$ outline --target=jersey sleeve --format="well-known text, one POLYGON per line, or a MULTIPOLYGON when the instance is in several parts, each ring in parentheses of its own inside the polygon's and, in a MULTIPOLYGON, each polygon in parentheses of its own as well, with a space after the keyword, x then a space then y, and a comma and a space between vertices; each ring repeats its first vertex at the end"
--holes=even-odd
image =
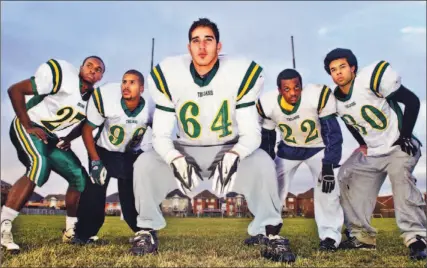
POLYGON ((105 120, 105 115, 103 103, 102 99, 102 95, 100 93, 99 87, 93 91, 91 98, 92 99, 88 101, 87 111, 86 113, 87 121, 91 126, 95 128, 101 125, 105 120))
POLYGON ((242 83, 243 87, 240 88, 244 91, 239 91, 236 108, 236 120, 238 123, 239 140, 233 148, 239 155, 240 159, 244 159, 255 151, 261 145, 261 127, 259 123, 259 117, 255 103, 259 97, 264 85, 264 79, 261 74, 262 68, 253 62, 252 63, 248 70, 242 83))
POLYGON ((59 90, 61 86, 62 82, 62 72, 61 65, 55 59, 51 59, 39 66, 34 76, 31 77, 32 88, 34 95, 39 95, 56 94, 59 90))
POLYGON ((276 126, 276 124, 270 117, 270 110, 268 105, 267 96, 266 94, 263 94, 258 100, 256 103, 256 107, 259 115, 260 117, 260 123, 262 128, 265 129, 270 130, 274 130, 276 126), (267 106, 263 105, 267 103, 267 106), (265 107, 266 109, 263 108, 265 107))
POLYGON ((332 93, 331 89, 327 86, 325 84, 322 88, 319 98, 318 102, 317 111, 320 119, 321 118, 325 118, 331 116, 335 116, 337 111, 336 108, 336 101, 335 97, 332 93))
POLYGON ((236 108, 245 107, 249 105, 255 105, 255 103, 262 91, 264 86, 264 79, 262 71, 263 69, 262 67, 253 61, 252 61, 247 70, 241 83, 237 94, 236 103, 236 108))
POLYGON ((394 70, 392 68, 388 62, 384 61, 379 61, 381 62, 377 63, 373 71, 370 82, 370 89, 379 97, 387 97, 391 94, 395 92, 401 85, 401 78, 399 74, 394 70))
POLYGON ((172 138, 176 122, 175 106, 174 105, 165 79, 158 64, 152 71, 150 76, 148 78, 148 90, 154 102, 155 108, 153 112, 152 137, 152 144, 154 149, 162 158, 165 162, 169 164, 177 157, 181 155, 179 151, 175 149, 172 138))
POLYGON ((154 102, 155 102, 156 108, 166 111, 171 112, 175 112, 175 108, 172 101, 172 97, 169 90, 167 82, 160 67, 160 65, 156 65, 151 72, 148 78, 148 84, 149 92, 154 102))

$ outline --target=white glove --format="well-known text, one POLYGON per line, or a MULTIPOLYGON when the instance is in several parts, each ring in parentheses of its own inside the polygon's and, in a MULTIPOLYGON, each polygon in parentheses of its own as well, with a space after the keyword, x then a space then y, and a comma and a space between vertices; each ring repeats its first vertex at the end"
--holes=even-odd
POLYGON ((233 187, 235 179, 238 166, 240 160, 239 156, 235 153, 230 152, 226 152, 223 157, 221 161, 219 161, 217 165, 213 171, 209 179, 213 178, 212 190, 219 194, 219 195, 230 192, 233 187))
POLYGON ((201 175, 201 171, 199 167, 188 162, 185 157, 180 157, 171 162, 171 167, 175 177, 178 181, 178 185, 179 189, 182 192, 187 195, 188 192, 191 191, 199 185, 199 180, 204 181, 201 175))

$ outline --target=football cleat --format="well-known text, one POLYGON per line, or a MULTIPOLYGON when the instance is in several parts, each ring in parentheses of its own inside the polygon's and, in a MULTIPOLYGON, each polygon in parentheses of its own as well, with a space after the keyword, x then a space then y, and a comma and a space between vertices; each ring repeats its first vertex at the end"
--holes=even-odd
POLYGON ((361 242, 355 237, 352 237, 342 242, 341 243, 339 246, 340 249, 352 249, 371 250, 376 250, 376 245, 374 244, 369 244, 361 242))
POLYGON ((325 239, 320 241, 319 251, 336 251, 337 249, 337 247, 335 245, 336 241, 335 240, 328 237, 325 239))
POLYGON ((278 235, 269 235, 268 240, 266 245, 262 247, 261 251, 261 255, 265 258, 274 261, 279 262, 283 262, 288 263, 295 262, 296 258, 295 254, 291 251, 290 247, 289 240, 285 238, 278 235))
POLYGON ((92 236, 88 239, 88 243, 96 243, 99 239, 99 237, 97 236, 92 236))
POLYGON ((268 239, 265 235, 261 234, 259 234, 255 236, 250 236, 250 237, 244 240, 244 244, 248 246, 266 245, 268 241, 268 239))
POLYGON ((417 241, 412 243, 409 245, 410 255, 410 259, 413 260, 423 260, 427 258, 426 245, 425 238, 424 240, 421 236, 417 235, 416 237, 417 241))
POLYGON ((13 253, 19 253, 20 249, 18 245, 14 243, 12 232, 12 222, 9 220, 3 220, 1 224, 1 243, 2 247, 5 247, 8 252, 13 253))
POLYGON ((135 232, 135 236, 132 240, 132 247, 129 252, 133 255, 136 255, 140 256, 148 254, 155 254, 157 253, 159 241, 158 240, 156 231, 152 230, 150 231, 142 230, 136 233, 135 232))
POLYGON ((70 228, 66 230, 64 228, 63 230, 63 234, 62 239, 63 243, 71 243, 74 237, 75 237, 75 233, 74 228, 70 228))

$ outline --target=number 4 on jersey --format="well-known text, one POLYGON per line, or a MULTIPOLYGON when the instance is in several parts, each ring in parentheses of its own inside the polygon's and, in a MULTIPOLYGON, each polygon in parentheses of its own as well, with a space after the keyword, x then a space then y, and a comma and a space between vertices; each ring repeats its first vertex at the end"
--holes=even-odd
POLYGON ((211 130, 215 132, 221 131, 221 134, 218 136, 221 138, 225 137, 233 133, 232 132, 229 128, 230 127, 232 123, 230 120, 229 116, 229 112, 228 101, 224 100, 211 126, 211 130))

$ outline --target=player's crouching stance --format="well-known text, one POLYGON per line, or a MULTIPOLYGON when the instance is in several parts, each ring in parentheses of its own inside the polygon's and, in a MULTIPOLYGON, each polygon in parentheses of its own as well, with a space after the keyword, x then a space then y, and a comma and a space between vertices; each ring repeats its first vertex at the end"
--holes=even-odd
POLYGON ((89 155, 90 177, 92 181, 88 181, 86 187, 81 196, 77 213, 78 219, 75 230, 75 238, 72 242, 76 244, 82 244, 91 243, 105 221, 105 211, 106 193, 111 177, 117 178, 119 198, 124 220, 134 232, 138 231, 136 225, 137 212, 135 208, 135 200, 133 192, 133 165, 138 156, 142 153, 141 143, 148 126, 151 125, 153 108, 151 99, 142 97, 144 89, 144 77, 138 70, 129 70, 123 75, 122 83, 109 83, 96 88, 87 109, 87 120, 82 130, 82 137, 89 155), (95 140, 92 134, 95 128, 99 128, 95 140))
POLYGON ((342 242, 341 248, 348 249, 366 248, 371 249, 376 249, 376 231, 369 223, 375 206, 378 193, 387 175, 391 180, 397 225, 401 231, 404 244, 410 248, 410 259, 423 259, 427 258, 426 249, 426 215, 423 208, 426 204, 419 189, 415 185, 416 181, 412 172, 421 155, 419 148, 421 144, 412 134, 413 129, 418 115, 420 104, 418 97, 401 84, 400 76, 395 72, 387 62, 383 61, 376 62, 357 72, 358 67, 356 57, 350 50, 337 48, 328 53, 324 61, 325 69, 337 85, 334 94, 337 99, 337 111, 361 147, 352 154, 341 167, 339 175, 341 194, 346 226, 350 233, 348 241, 342 242), (397 102, 405 104, 405 110, 403 114, 397 102))
POLYGON ((37 69, 35 76, 11 86, 8 91, 17 116, 13 120, 10 130, 10 138, 17 151, 19 160, 27 167, 26 173, 11 188, 6 203, 1 212, 1 245, 12 251, 19 251, 19 246, 14 243, 11 230, 13 220, 18 216, 19 212, 33 192, 36 185, 42 187, 49 178, 51 171, 54 171, 68 181, 69 185, 65 198, 67 210, 66 227, 63 236, 63 241, 67 242, 74 237, 74 227, 77 220, 77 210, 80 193, 84 190, 86 179, 88 175, 78 158, 70 148, 70 142, 81 134, 81 123, 86 117, 86 106, 94 84, 101 80, 105 69, 104 62, 98 57, 92 56, 85 59, 79 70, 66 61, 52 59, 43 64, 37 69), (66 137, 60 138, 56 136, 57 132, 80 122, 80 125, 72 130, 66 137), (25 95, 35 95, 26 104, 25 95))
POLYGON ((264 151, 258 148, 261 140, 260 129, 255 103, 263 87, 262 69, 258 64, 242 59, 218 58, 221 47, 217 26, 206 18, 193 23, 189 31, 189 55, 167 58, 154 68, 148 80, 149 91, 156 104, 153 123, 153 146, 155 151, 142 154, 134 164, 134 191, 138 213, 137 226, 142 229, 134 235, 131 253, 141 255, 158 252, 157 231, 165 227, 166 223, 158 206, 168 193, 178 187, 185 193, 195 188, 203 177, 211 177, 215 191, 220 194, 224 194, 232 190, 244 194, 248 201, 248 207, 255 217, 248 227, 249 235, 264 234, 268 235, 268 247, 263 253, 264 257, 278 261, 290 262, 295 261, 295 256, 291 251, 287 240, 279 235, 282 224, 280 200, 278 194, 274 163, 264 151), (179 140, 174 143, 171 136, 176 122, 178 118, 179 140))
MULTIPOLYGON (((283 204, 288 194, 290 185, 295 173, 302 163, 306 164, 310 169, 315 186, 314 195, 314 202, 315 218, 320 239, 320 250, 335 251, 341 241, 341 229, 343 222, 343 212, 340 204, 339 195, 340 191, 334 175, 333 169, 339 166, 342 147, 342 134, 336 116, 336 101, 329 88, 325 85, 309 84, 302 87, 302 78, 296 70, 287 69, 278 74, 277 81, 278 91, 271 91, 263 94, 257 104, 258 111, 262 121, 262 140, 261 147, 269 153, 271 157, 275 159, 277 176, 279 187, 279 194, 283 204), (282 139, 278 147, 277 158, 275 154, 276 126, 280 128, 282 139)), ((253 237, 245 240, 245 244, 252 244, 257 240, 253 237)))

